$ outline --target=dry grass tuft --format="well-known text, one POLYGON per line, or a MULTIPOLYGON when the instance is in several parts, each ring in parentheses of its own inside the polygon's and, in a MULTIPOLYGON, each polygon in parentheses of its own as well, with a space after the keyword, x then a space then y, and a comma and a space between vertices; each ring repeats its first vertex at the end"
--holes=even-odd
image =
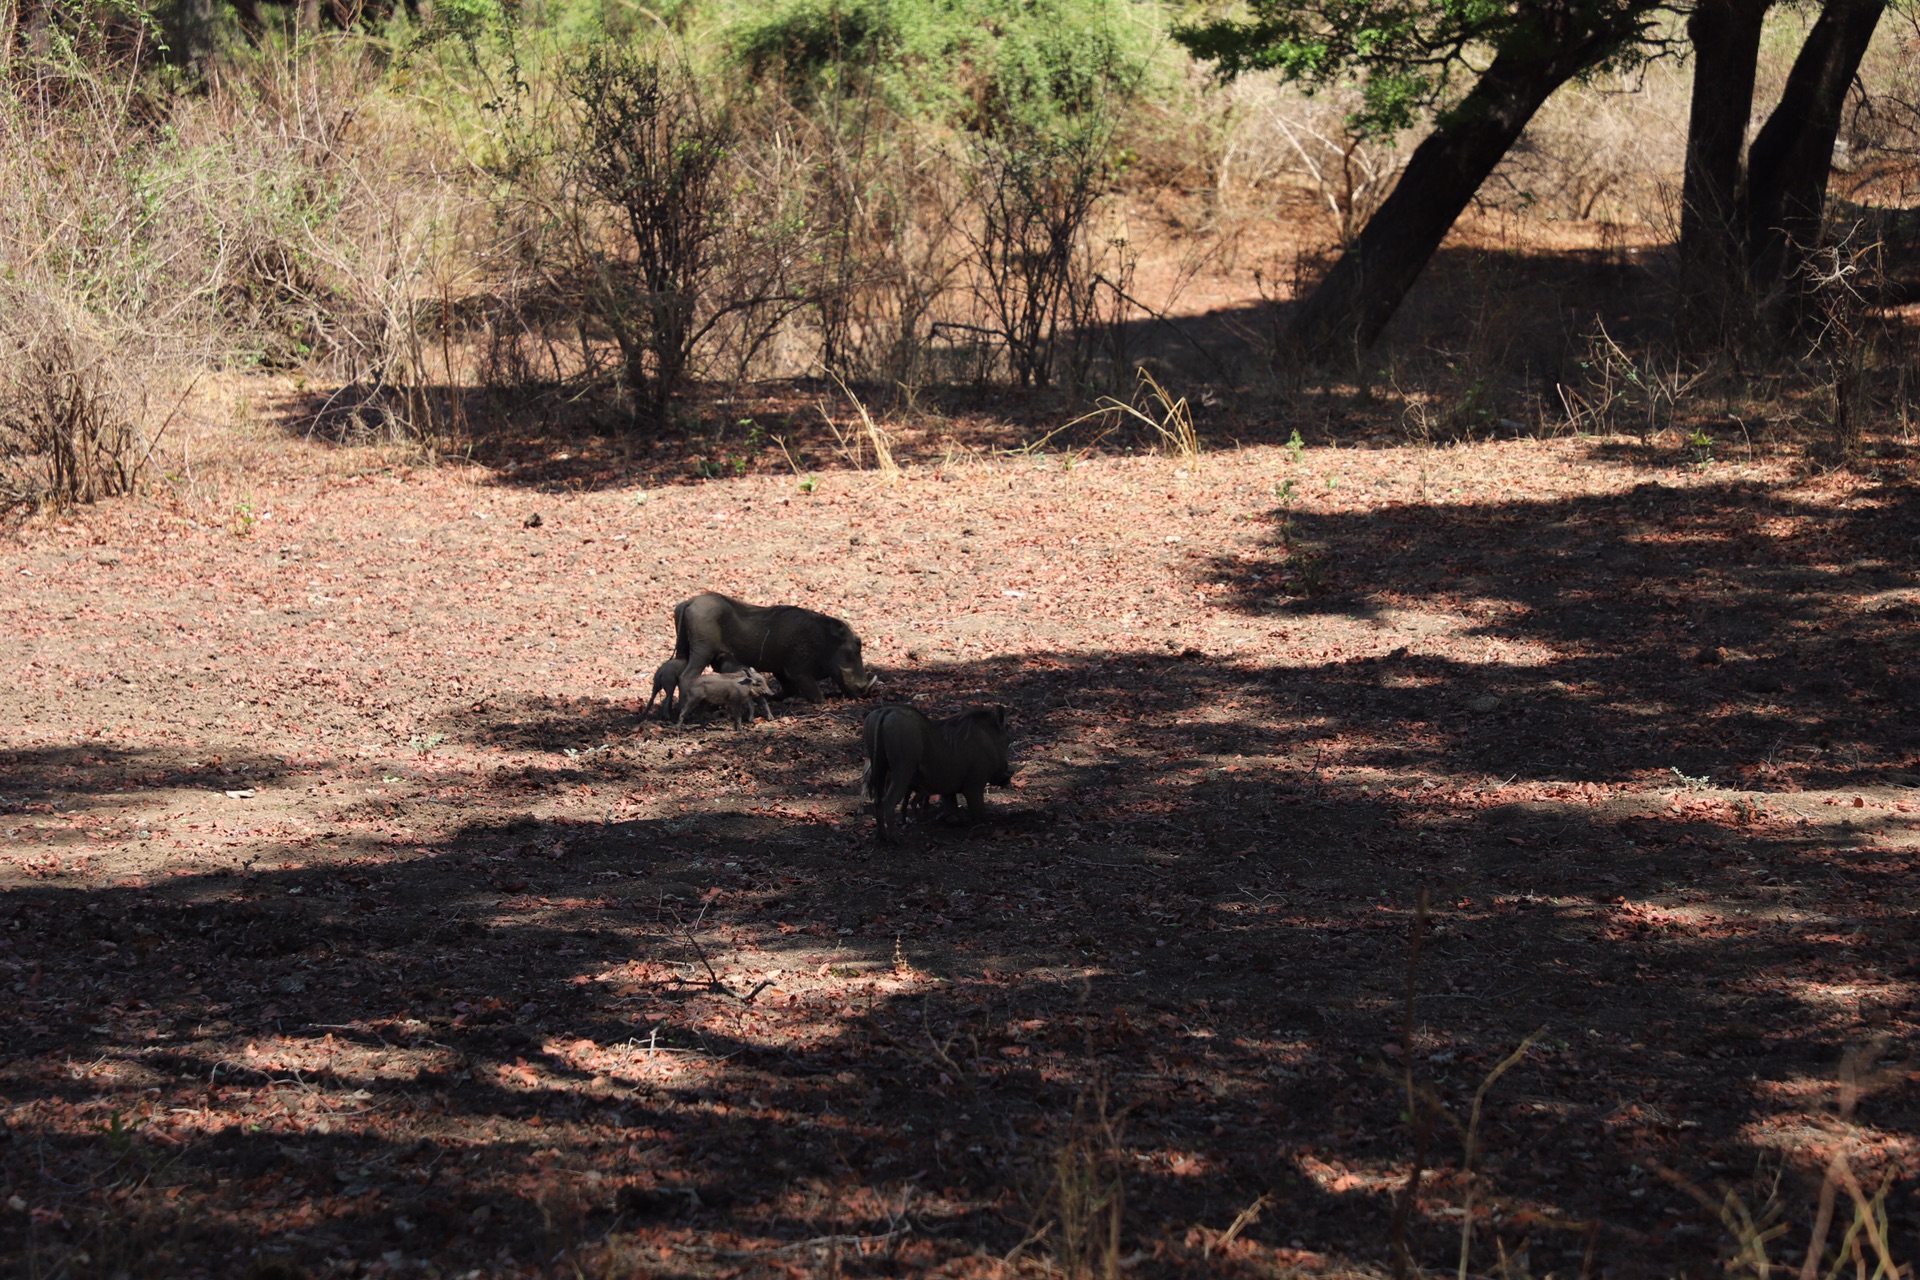
POLYGON ((889 483, 899 478, 900 469, 892 453, 891 436, 874 418, 860 398, 836 374, 832 377, 857 413, 860 425, 857 430, 844 429, 836 423, 823 404, 819 407, 823 418, 836 437, 843 455, 856 468, 861 468, 865 450, 871 450, 878 473, 889 483))
POLYGON ((1094 411, 1066 424, 1060 430, 1088 421, 1107 418, 1130 419, 1145 425, 1154 435, 1159 451, 1180 459, 1190 471, 1198 469, 1204 446, 1194 424, 1190 404, 1185 396, 1176 397, 1145 368, 1137 371, 1138 385, 1134 404, 1103 396, 1094 411))
POLYGON ((1072 1116, 1049 1147, 1026 1239, 1004 1259, 1004 1266, 1017 1274, 1038 1262, 1044 1273, 1070 1280, 1117 1280, 1123 1266, 1121 1244, 1125 1207, 1123 1117, 1113 1111, 1106 1081, 1097 1079, 1077 1097, 1072 1116), (1045 1260, 1022 1256, 1036 1244, 1048 1251, 1045 1260))

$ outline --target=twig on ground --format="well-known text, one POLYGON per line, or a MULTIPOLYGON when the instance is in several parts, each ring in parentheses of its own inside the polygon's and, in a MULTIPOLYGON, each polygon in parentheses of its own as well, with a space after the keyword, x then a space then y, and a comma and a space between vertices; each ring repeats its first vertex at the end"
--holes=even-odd
POLYGON ((1542 1026, 1524 1038, 1514 1051, 1493 1068, 1482 1081, 1474 1096, 1467 1128, 1461 1174, 1466 1192, 1462 1209, 1462 1225, 1457 1280, 1465 1280, 1468 1271, 1473 1221, 1474 1190, 1475 1186, 1473 1168, 1477 1153, 1478 1134, 1484 1101, 1493 1084, 1510 1069, 1521 1061, 1532 1045, 1546 1030, 1542 1026))
MULTIPOLYGON (((692 927, 687 926, 678 913, 674 912, 675 921, 680 928, 684 939, 692 949, 708 976, 708 981, 704 984, 684 979, 675 979, 689 985, 701 986, 745 1004, 751 1004, 762 991, 776 984, 774 979, 764 979, 745 994, 736 991, 718 975, 711 964, 692 927)), ((705 917, 705 907, 696 921, 696 925, 705 917)))
POLYGON ((1203 1257, 1210 1257, 1215 1249, 1227 1247, 1247 1227, 1258 1221, 1262 1212, 1274 1203, 1273 1193, 1264 1193, 1239 1213, 1227 1229, 1209 1241, 1203 1250, 1203 1257))

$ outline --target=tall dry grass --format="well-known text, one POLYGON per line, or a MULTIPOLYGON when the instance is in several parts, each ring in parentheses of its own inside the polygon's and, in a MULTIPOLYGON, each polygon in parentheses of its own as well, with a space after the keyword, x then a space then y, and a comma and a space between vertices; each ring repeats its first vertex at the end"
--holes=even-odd
POLYGON ((0 267, 10 295, 0 326, 0 489, 11 505, 66 504, 124 491, 169 450, 168 428, 198 377, 218 368, 321 371, 343 389, 326 408, 336 427, 363 436, 439 440, 458 427, 461 367, 449 318, 479 274, 486 209, 462 174, 458 147, 388 90, 369 46, 340 38, 266 49, 230 64, 203 94, 177 93, 136 58, 116 58, 84 41, 41 54, 0 96, 0 267))
POLYGON ((123 492, 133 485, 165 419, 163 407, 177 373, 204 360, 211 308, 198 238, 165 216, 173 191, 151 168, 152 134, 137 118, 146 103, 136 74, 91 66, 86 46, 67 48, 0 100, 0 279, 6 282, 0 308, 0 504, 11 506, 67 505, 123 492))

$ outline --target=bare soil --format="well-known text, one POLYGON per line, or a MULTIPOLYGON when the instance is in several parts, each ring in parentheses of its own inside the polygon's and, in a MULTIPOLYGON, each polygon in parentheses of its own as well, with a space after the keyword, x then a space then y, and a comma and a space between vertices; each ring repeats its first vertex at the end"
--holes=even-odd
POLYGON ((809 489, 763 444, 748 475, 699 481, 600 439, 430 468, 235 426, 208 447, 246 460, 210 499, 130 502, 28 523, 4 552, 0 624, 11 654, 0 704, 0 1264, 14 1275, 992 1275, 1072 1261, 1076 1192, 1122 1187, 1117 1264, 1126 1276, 1365 1271, 1390 1265, 1395 1203, 1424 1164, 1402 1236, 1419 1264, 1451 1273, 1468 1232, 1475 1274, 1713 1275, 1729 1247, 1722 1193, 1787 1228, 1768 1248, 1797 1268, 1829 1159, 1845 1152, 1869 1197, 1883 1185, 1897 1255, 1917 1258, 1915 1073, 1920 754, 1920 494, 1901 470, 1816 476, 1789 458, 1700 457, 1674 441, 1516 441, 1443 448, 1250 445, 1201 457, 997 453, 944 440, 934 424, 897 480, 822 464, 809 489), (941 712, 983 702, 1012 708, 1020 772, 992 821, 966 829, 916 823, 904 848, 879 849, 858 803, 860 699, 779 705, 775 721, 687 730, 639 718, 677 600, 707 588, 839 614, 860 631, 886 697, 941 712), (1487 1090, 1471 1175, 1460 1131, 1481 1081, 1532 1034, 1523 1057, 1487 1090), (1446 1116, 1408 1124, 1407 1071, 1446 1116))

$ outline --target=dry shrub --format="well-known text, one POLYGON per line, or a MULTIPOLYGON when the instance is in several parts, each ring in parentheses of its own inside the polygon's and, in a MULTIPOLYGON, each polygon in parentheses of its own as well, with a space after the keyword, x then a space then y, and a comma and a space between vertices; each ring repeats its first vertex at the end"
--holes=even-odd
POLYGON ((1525 211, 1554 220, 1598 221, 1658 228, 1667 220, 1664 203, 1682 173, 1691 77, 1688 70, 1663 61, 1640 69, 1627 77, 1605 77, 1564 87, 1542 107, 1481 191, 1481 204, 1509 211, 1525 211))
POLYGON ((1920 194, 1920 11, 1907 6, 1888 9, 1851 92, 1834 165, 1840 172, 1835 185, 1853 201, 1909 210, 1907 235, 1920 239, 1920 229, 1912 226, 1911 210, 1920 194))
POLYGON ((1105 1081, 1095 1081, 1075 1099, 1074 1111, 1047 1149, 1043 1166, 1037 1170, 1032 1213, 1027 1239, 1005 1260, 1012 1267, 1030 1245, 1040 1244, 1050 1256, 1041 1264, 1041 1273, 1071 1280, 1117 1280, 1121 1273, 1125 1195, 1124 1172, 1129 1160, 1123 1139, 1123 1116, 1113 1109, 1105 1081))
POLYGON ((788 107, 797 144, 812 161, 807 215, 818 236, 820 271, 811 283, 810 331, 799 334, 789 362, 803 369, 812 360, 839 377, 901 386, 911 393, 935 377, 934 348, 938 326, 968 320, 949 306, 962 260, 958 237, 965 210, 965 191, 956 180, 954 152, 947 138, 902 116, 880 100, 870 85, 853 94, 821 100, 810 112, 788 107))
POLYGON ((1347 120, 1360 105, 1358 91, 1330 91, 1308 96, 1296 88, 1262 80, 1246 80, 1225 89, 1222 107, 1229 115, 1216 181, 1222 204, 1232 206, 1254 196, 1269 198, 1277 190, 1291 189, 1309 198, 1328 236, 1339 244, 1349 244, 1391 191, 1418 136, 1413 130, 1394 138, 1378 138, 1354 130, 1347 120))
POLYGON ((1872 410, 1871 373, 1878 349, 1887 344, 1890 327, 1875 308, 1883 283, 1884 245, 1862 224, 1832 229, 1826 242, 1807 255, 1800 283, 1805 291, 1803 328, 1809 340, 1809 378, 1817 389, 1827 446, 1833 461, 1848 461, 1860 448, 1872 410))
POLYGON ((1104 103, 1082 117, 1058 124, 1009 119, 995 134, 972 136, 966 150, 973 215, 962 224, 971 251, 970 274, 984 325, 1002 347, 1013 382, 1022 387, 1051 385, 1064 353, 1077 368, 1085 362, 1063 351, 1063 342, 1083 341, 1088 331, 1072 321, 1092 314, 1098 275, 1075 268, 1084 261, 1087 228, 1102 191, 1116 119, 1104 103))
POLYGON ((340 388, 320 405, 313 422, 342 439, 384 439, 439 449, 465 433, 460 387, 470 378, 461 321, 492 235, 451 133, 430 128, 417 111, 387 97, 375 54, 365 42, 345 37, 293 49, 269 48, 232 69, 202 102, 181 107, 177 124, 195 212, 217 249, 208 265, 209 287, 217 300, 228 359, 265 368, 299 368, 326 376, 340 388))
POLYGON ((434 155, 445 141, 388 93, 379 60, 364 41, 343 37, 254 52, 227 63, 203 94, 179 94, 135 58, 117 59, 84 42, 15 53, 17 75, 0 98, 0 276, 8 282, 8 320, 0 324, 10 496, 14 501, 80 501, 129 488, 191 380, 214 366, 300 369, 347 385, 332 404, 364 434, 369 420, 394 435, 438 437, 458 424, 458 374, 447 317, 463 289, 478 206, 434 155))
POLYGON ((620 349, 622 382, 643 413, 658 418, 682 384, 701 332, 701 305, 722 262, 720 239, 727 159, 736 135, 729 113, 684 66, 657 54, 599 46, 572 64, 564 75, 576 152, 565 164, 573 201, 569 229, 585 282, 584 305, 620 349))
POLYGON ((767 112, 744 124, 734 88, 692 66, 678 47, 665 43, 627 48, 601 44, 568 61, 564 72, 528 78, 507 109, 490 199, 499 233, 484 268, 492 303, 485 320, 490 375, 501 382, 525 372, 553 382, 613 384, 639 419, 657 428, 668 420, 671 403, 690 381, 720 371, 736 381, 766 367, 761 357, 778 343, 784 323, 809 296, 803 278, 815 258, 803 204, 811 158, 794 138, 790 120, 767 112))
POLYGON ((1622 346, 1598 319, 1586 336, 1586 351, 1578 362, 1583 374, 1580 385, 1559 384, 1556 389, 1571 430, 1598 435, 1634 434, 1645 440, 1673 425, 1688 397, 1704 380, 1704 373, 1676 359, 1663 361, 1657 352, 1633 352, 1622 346))
POLYGON ((6 282, 0 293, 0 506, 69 505, 125 492, 134 485, 149 450, 146 437, 159 426, 147 413, 174 374, 198 353, 197 339, 204 331, 204 294, 193 290, 198 259, 194 238, 164 216, 170 192, 152 173, 153 131, 137 117, 153 105, 139 91, 135 58, 117 65, 97 42, 58 43, 34 68, 36 79, 0 93, 0 280, 6 282))
MULTIPOLYGON (((109 351, 67 321, 47 316, 34 328, 3 333, 0 344, 0 507, 63 507, 124 493, 132 488, 145 461, 143 443, 121 380, 115 376, 109 351)), ((16 289, 0 294, 0 311, 11 317, 33 316, 46 299, 24 299, 16 289)))

